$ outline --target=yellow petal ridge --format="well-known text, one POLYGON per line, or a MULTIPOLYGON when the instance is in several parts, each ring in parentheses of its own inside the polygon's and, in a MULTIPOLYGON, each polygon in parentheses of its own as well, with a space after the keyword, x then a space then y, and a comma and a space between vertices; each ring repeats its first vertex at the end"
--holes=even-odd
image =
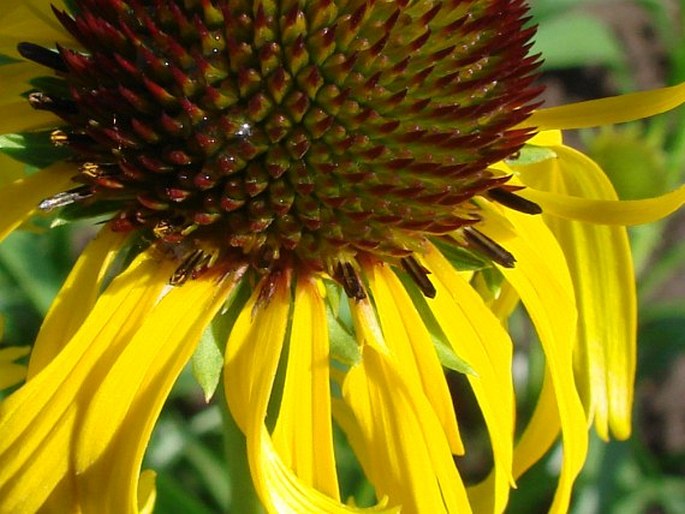
POLYGON ((331 403, 329 380, 329 345, 325 305, 317 284, 312 277, 304 276, 297 279, 285 379, 277 422, 273 434, 273 444, 286 466, 293 470, 302 482, 324 493, 335 500, 340 500, 333 445, 331 403))
POLYGON ((373 265, 366 272, 371 292, 373 296, 384 337, 392 346, 405 379, 410 379, 417 385, 423 388, 424 392, 441 423, 449 442, 452 453, 460 455, 464 453, 464 447, 459 432, 452 401, 442 367, 438 358, 429 332, 406 291, 399 280, 389 267, 384 265, 373 265))

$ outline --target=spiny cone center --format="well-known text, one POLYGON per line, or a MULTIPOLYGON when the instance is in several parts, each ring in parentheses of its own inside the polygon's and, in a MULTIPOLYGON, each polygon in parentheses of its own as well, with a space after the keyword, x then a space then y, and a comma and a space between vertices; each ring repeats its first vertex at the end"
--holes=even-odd
POLYGON ((221 254, 268 269, 281 259, 295 259, 319 269, 329 269, 362 253, 390 261, 410 255, 430 236, 450 233, 478 220, 471 198, 500 188, 508 180, 487 166, 515 153, 529 137, 529 132, 511 129, 530 113, 537 90, 531 87, 537 58, 527 56, 532 29, 523 29, 525 8, 519 0, 447 0, 443 1, 335 0, 78 0, 75 15, 57 12, 58 18, 83 46, 35 59, 52 66, 64 82, 63 92, 44 92, 32 102, 59 115, 68 125, 54 139, 72 149, 82 168, 78 179, 88 187, 84 197, 113 202, 119 211, 114 226, 119 230, 139 229, 168 244, 209 245, 221 254))

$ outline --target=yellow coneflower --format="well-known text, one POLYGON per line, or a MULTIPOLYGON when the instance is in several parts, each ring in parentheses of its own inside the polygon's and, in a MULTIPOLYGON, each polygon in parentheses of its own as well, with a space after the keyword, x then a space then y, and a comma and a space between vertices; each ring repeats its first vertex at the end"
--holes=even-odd
POLYGON ((41 150, 51 164, 0 189, 2 237, 34 216, 104 217, 109 221, 82 254, 47 315, 31 355, 27 382, 0 404, 0 512, 120 513, 152 511, 155 473, 140 470, 145 447, 166 396, 211 321, 227 307, 238 313, 225 346, 224 376, 226 404, 246 438, 248 460, 257 495, 270 513, 356 512, 340 495, 332 435, 334 421, 344 431, 380 501, 373 510, 393 512, 503 512, 514 481, 562 435, 563 461, 552 511, 566 511, 573 482, 585 459, 589 419, 602 435, 628 436, 634 362, 635 294, 625 225, 658 219, 683 205, 685 188, 658 199, 619 202, 603 173, 588 158, 562 144, 559 129, 624 121, 668 110, 685 101, 685 86, 557 109, 535 111, 537 56, 527 55, 534 29, 528 27, 522 0, 76 0, 65 5, 33 0, 0 7, 0 52, 15 60, 2 66, 0 133, 41 133, 54 147, 41 150), (520 298, 535 325, 546 357, 546 377, 537 407, 521 439, 514 441, 515 405, 511 366, 513 344, 502 322, 520 298), (464 449, 444 367, 464 371, 480 407, 491 442, 494 464, 490 478, 467 489, 453 461, 464 449), (485 299, 476 286, 484 272, 501 276, 501 295, 485 299), (276 403, 275 425, 266 424, 268 403, 276 403), (343 332, 351 343, 343 352, 333 342, 343 332), (278 366, 285 370, 282 388, 273 389, 278 366))

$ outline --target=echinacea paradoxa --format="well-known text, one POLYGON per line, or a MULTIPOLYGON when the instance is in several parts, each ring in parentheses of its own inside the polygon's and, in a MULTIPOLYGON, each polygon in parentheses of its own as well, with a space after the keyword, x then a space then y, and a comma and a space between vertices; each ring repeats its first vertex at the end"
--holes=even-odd
POLYGON ((2 237, 36 216, 107 220, 84 250, 47 315, 30 356, 27 380, 0 404, 0 513, 150 513, 154 503, 154 472, 140 469, 147 442, 167 394, 211 322, 229 308, 238 314, 228 330, 222 374, 226 405, 246 439, 247 458, 256 492, 267 511, 275 513, 397 512, 410 513, 503 512, 514 481, 560 438, 564 454, 552 512, 567 510, 572 484, 585 459, 590 422, 603 438, 629 436, 635 352, 635 291, 625 225, 653 221, 681 207, 685 188, 654 199, 620 202, 602 171, 587 157, 563 144, 559 130, 626 121, 666 111, 685 101, 685 85, 552 109, 540 109, 535 81, 540 56, 528 54, 534 34, 522 0, 73 0, 66 3, 30 0, 0 6, 0 53, 11 58, 2 68, 0 132, 26 142, 11 162, 4 158, 0 191, 2 237), (546 375, 538 405, 523 434, 516 437, 511 340, 504 322, 520 300, 534 324, 546 357, 546 375), (465 451, 444 369, 466 374, 487 428, 495 465, 485 482, 466 488, 453 459, 465 451), (378 498, 378 506, 361 510, 340 497, 332 432, 334 422, 343 430, 378 498), (19 163, 40 136, 51 143, 35 149, 48 164, 36 172, 19 163), (483 275, 498 278, 498 288, 485 295, 483 275), (265 423, 270 402, 276 422, 265 423))

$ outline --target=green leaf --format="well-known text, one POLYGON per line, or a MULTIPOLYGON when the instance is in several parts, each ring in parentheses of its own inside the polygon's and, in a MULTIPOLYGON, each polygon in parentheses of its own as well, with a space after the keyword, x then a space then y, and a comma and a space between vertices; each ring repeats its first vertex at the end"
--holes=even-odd
POLYGON ((204 395, 205 401, 209 402, 215 393, 219 383, 223 366, 223 354, 210 325, 206 328, 194 353, 191 362, 193 375, 203 391, 204 395))
POLYGON ((209 401, 214 395, 219 384, 224 361, 223 356, 226 342, 231 329, 250 293, 249 287, 245 287, 245 281, 241 281, 231 292, 226 301, 224 309, 213 321, 203 334, 191 360, 191 369, 193 375, 203 391, 205 400, 209 401))
POLYGON ((438 338, 431 334, 433 343, 440 362, 445 368, 467 375, 477 376, 477 374, 469 364, 458 356, 452 349, 450 345, 443 338, 438 338))
POLYGON ((330 305, 326 308, 327 314, 327 321, 329 333, 331 355, 335 359, 346 365, 352 366, 358 363, 361 359, 361 354, 359 350, 359 346, 354 335, 341 321, 333 312, 330 305))
MULTIPOLYGON (((44 131, 42 132, 10 134, 0 135, 0 152, 1 152, 16 160, 37 168, 43 168, 51 164, 56 161, 68 158, 71 154, 67 148, 58 148, 50 141, 50 132, 44 131)), ((76 165, 74 168, 76 173, 76 165)))

